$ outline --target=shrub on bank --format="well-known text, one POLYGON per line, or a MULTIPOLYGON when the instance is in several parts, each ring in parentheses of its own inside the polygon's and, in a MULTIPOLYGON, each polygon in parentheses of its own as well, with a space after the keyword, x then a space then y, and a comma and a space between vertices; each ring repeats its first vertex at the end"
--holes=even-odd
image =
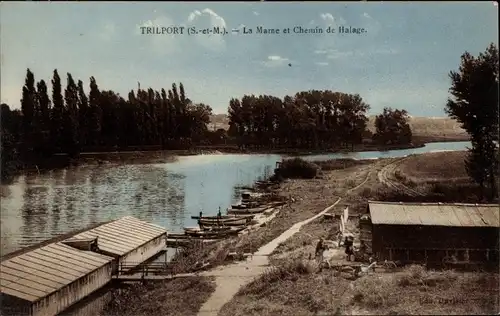
POLYGON ((318 166, 315 164, 304 160, 300 158, 295 158, 284 160, 281 164, 280 168, 276 169, 274 176, 275 179, 284 178, 284 179, 289 178, 295 178, 310 179, 315 178, 318 173, 318 166))

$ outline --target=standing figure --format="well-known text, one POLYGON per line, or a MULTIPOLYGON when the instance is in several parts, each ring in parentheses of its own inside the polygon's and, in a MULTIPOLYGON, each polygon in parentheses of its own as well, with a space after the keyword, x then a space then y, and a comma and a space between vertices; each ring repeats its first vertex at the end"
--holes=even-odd
POLYGON ((350 261, 351 257, 352 254, 353 256, 353 248, 354 236, 351 235, 353 234, 346 234, 344 245, 346 249, 345 248, 345 253, 347 256, 347 260, 350 261))
POLYGON ((315 256, 319 263, 321 264, 323 260, 324 245, 324 241, 323 238, 320 238, 317 244, 315 252, 315 256))

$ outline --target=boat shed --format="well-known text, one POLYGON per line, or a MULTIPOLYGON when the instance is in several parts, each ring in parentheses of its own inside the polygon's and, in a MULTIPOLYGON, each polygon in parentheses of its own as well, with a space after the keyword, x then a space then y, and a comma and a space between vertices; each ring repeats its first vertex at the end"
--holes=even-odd
POLYGON ((89 251, 79 250, 60 242, 56 242, 2 261, 0 265, 1 315, 6 315, 52 316, 60 313, 67 308, 108 283, 112 279, 113 258, 89 251))
POLYGON ((167 231, 163 227, 146 222, 130 216, 127 216, 122 218, 81 233, 74 236, 64 241, 66 243, 75 243, 82 240, 97 239, 97 252, 105 255, 115 257, 117 265, 113 271, 125 271, 133 268, 160 253, 166 249, 167 231))
POLYGON ((488 204, 430 203, 413 203, 369 201, 368 207, 372 236, 371 240, 373 252, 378 259, 397 260, 408 263, 412 262, 441 263, 444 257, 454 256, 456 260, 462 262, 478 263, 499 262, 499 230, 500 224, 499 205, 488 204))

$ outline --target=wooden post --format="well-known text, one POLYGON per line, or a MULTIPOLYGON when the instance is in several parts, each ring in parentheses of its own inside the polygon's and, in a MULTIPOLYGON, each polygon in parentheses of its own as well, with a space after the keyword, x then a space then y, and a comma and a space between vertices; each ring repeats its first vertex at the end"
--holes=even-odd
POLYGON ((410 252, 407 248, 406 253, 407 261, 410 261, 410 252))
POLYGON ((393 249, 389 248, 389 260, 392 261, 392 250, 393 249))
POLYGON ((490 257, 489 254, 489 249, 486 249, 486 260, 489 261, 490 260, 489 257, 490 257))

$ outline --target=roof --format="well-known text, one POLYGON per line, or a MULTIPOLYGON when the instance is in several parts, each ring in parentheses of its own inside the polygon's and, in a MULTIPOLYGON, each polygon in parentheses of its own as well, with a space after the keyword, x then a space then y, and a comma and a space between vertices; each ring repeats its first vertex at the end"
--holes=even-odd
POLYGON ((110 254, 121 256, 130 252, 150 241, 166 233, 166 231, 163 227, 146 222, 130 216, 127 216, 122 218, 76 235, 66 241, 86 239, 98 237, 98 246, 100 250, 110 254))
POLYGON ((493 204, 472 204, 450 203, 413 203, 391 202, 383 202, 369 201, 369 209, 372 224, 403 225, 427 225, 440 226, 463 227, 500 227, 499 209, 499 205, 493 204))
POLYGON ((113 260, 113 258, 92 252, 79 250, 59 242, 56 242, 9 259, 0 263, 0 291, 5 294, 16 297, 30 302, 34 302, 60 289, 99 268, 104 266, 113 260))

